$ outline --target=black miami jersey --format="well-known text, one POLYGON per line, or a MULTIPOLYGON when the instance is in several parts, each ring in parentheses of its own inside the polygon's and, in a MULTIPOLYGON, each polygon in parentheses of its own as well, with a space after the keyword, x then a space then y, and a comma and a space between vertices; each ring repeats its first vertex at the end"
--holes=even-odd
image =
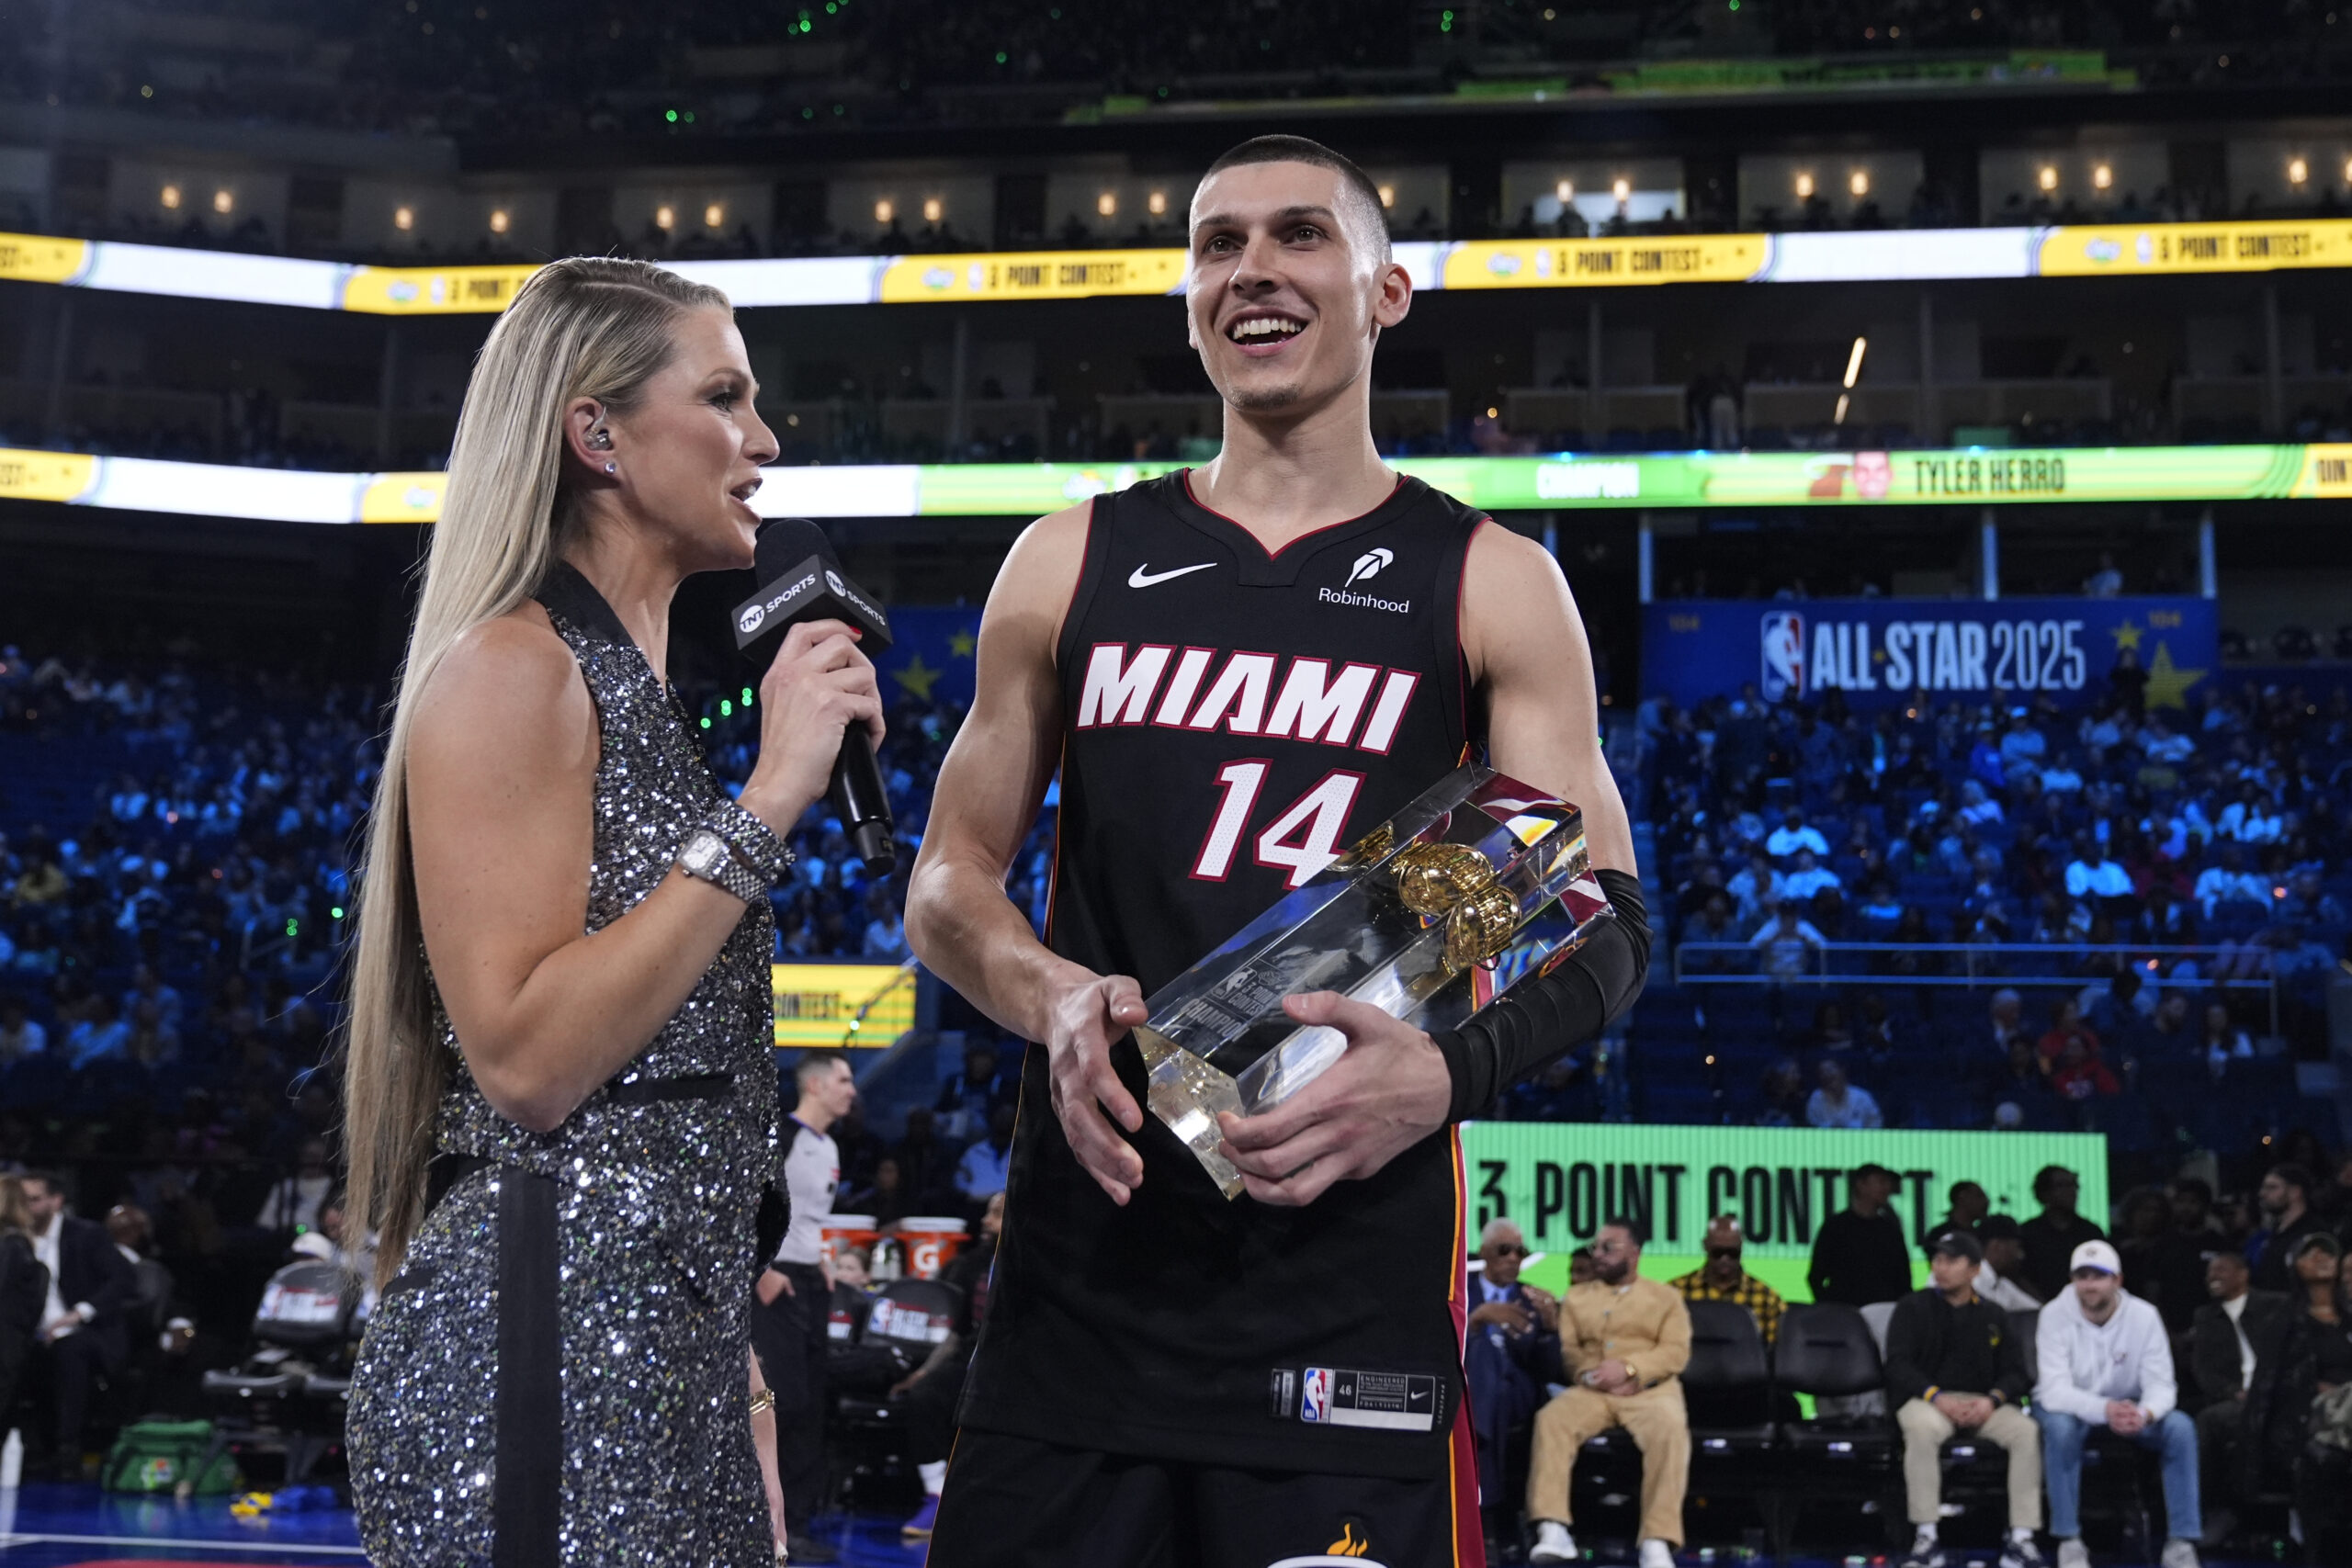
MULTIPOLYGON (((1483 515, 1409 478, 1374 511, 1268 552, 1245 527, 1198 504, 1181 472, 1094 502, 1080 577, 1056 650, 1065 730, 1049 945, 1098 973, 1133 976, 1149 996, 1454 766, 1476 739, 1457 624, 1464 557, 1483 515)), ((1051 1106, 1045 1049, 1033 1045, 1025 1070, 996 1281, 963 1413, 966 1425, 1063 1445, 1203 1463, 1422 1479, 1446 1476, 1463 1396, 1459 1364, 1464 1245, 1458 1143, 1449 1129, 1430 1134, 1368 1179, 1341 1182, 1303 1209, 1226 1200, 1186 1147, 1148 1114, 1136 1135, 1146 1175, 1123 1210, 1078 1165, 1051 1106)), ((1140 1105, 1146 1080, 1131 1040, 1112 1059, 1140 1105)))

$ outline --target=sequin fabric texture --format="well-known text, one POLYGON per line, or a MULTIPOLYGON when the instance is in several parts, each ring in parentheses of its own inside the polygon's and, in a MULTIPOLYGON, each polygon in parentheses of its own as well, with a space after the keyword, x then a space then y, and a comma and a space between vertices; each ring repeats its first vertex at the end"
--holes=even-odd
MULTIPOLYGON (((440 1106, 436 1145, 558 1179, 560 1307, 544 1332, 560 1337, 563 1412, 560 1559, 565 1564, 770 1565, 774 1559, 766 1506, 749 1431, 747 1319, 759 1199, 776 1168, 777 1091, 769 981, 774 915, 764 900, 753 904, 683 1007, 639 1057, 551 1134, 533 1134, 496 1114, 469 1075, 445 1020, 452 1083, 440 1106), (732 1089, 713 1098, 614 1103, 616 1084, 729 1074, 732 1089)), ((401 1273, 423 1283, 387 1292, 368 1329, 353 1386, 347 1433, 362 1540, 376 1568, 490 1563, 496 1419, 500 1165, 460 1179, 419 1228, 401 1273)), ((719 795, 677 705, 635 645, 550 614, 579 662, 601 723, 587 931, 616 921, 665 877, 679 846, 719 795)))

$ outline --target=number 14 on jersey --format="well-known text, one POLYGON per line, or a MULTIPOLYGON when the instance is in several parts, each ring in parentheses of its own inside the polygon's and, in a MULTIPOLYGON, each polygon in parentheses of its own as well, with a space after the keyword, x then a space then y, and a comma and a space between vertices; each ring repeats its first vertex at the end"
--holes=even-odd
POLYGON ((1365 774, 1334 770, 1292 803, 1274 813, 1251 840, 1250 834, 1272 761, 1245 758, 1226 763, 1216 776, 1220 794, 1218 807, 1190 874, 1194 879, 1221 882, 1227 876, 1247 841, 1257 864, 1285 872, 1287 887, 1300 887, 1339 854, 1350 814, 1365 774))

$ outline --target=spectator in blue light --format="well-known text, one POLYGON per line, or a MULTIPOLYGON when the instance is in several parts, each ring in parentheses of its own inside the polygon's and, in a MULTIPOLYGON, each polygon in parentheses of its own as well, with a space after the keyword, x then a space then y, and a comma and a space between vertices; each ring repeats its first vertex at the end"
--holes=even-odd
POLYGON ((1819 864, 1815 852, 1808 847, 1796 852, 1794 867, 1782 879, 1784 895, 1788 899, 1807 904, 1823 889, 1842 889, 1841 881, 1835 873, 1819 864))
POLYGON ((2077 794, 2085 788, 2085 780, 2071 751, 2061 753, 2055 761, 2041 768, 2039 773, 2041 788, 2046 795, 2077 794))
POLYGON ((1807 1123, 1815 1128, 1856 1130, 1883 1128, 1883 1116, 1874 1096, 1849 1082, 1843 1065, 1832 1056, 1823 1059, 1817 1067, 1817 1088, 1805 1104, 1807 1123))
POLYGON ((976 1206, 984 1205, 990 1197, 1004 1190, 1007 1182, 1015 1115, 1012 1106, 1000 1104, 990 1114, 988 1135, 967 1149, 959 1160, 953 1180, 956 1190, 976 1206))
POLYGON ((2028 708, 2018 706, 2011 709, 2008 728, 2000 740, 1999 750, 2007 781, 2013 784, 2025 771, 2038 771, 2040 763, 2047 750, 2046 739, 2032 725, 2028 708))
POLYGON ((153 965, 141 964, 134 972, 132 987, 119 999, 124 1015, 134 1017, 141 1002, 150 1002, 156 1006, 159 1024, 176 1029, 182 1021, 183 999, 178 990, 164 981, 153 965))
POLYGON ((2218 863, 2207 868, 2198 878, 2192 893, 2209 920, 2223 904, 2248 903, 2267 909, 2272 902, 2270 886, 2263 878, 2245 869, 2242 852, 2235 842, 2222 843, 2218 863))
POLYGON ((868 919, 864 931, 862 955, 867 959, 903 962, 909 952, 899 907, 887 885, 877 883, 869 886, 865 902, 868 919))
POLYGON ((2195 744, 2190 737, 2174 731, 2160 715, 2151 715, 2138 739, 2143 755, 2152 762, 2173 765, 2185 761, 2194 755, 2195 744))
POLYGON ((118 1009, 112 998, 101 995, 90 1002, 90 1015, 76 1024, 67 1033, 65 1046, 71 1066, 77 1071, 97 1061, 124 1058, 131 1031, 119 1017, 118 1009))
POLYGON ((1759 913, 1780 904, 1787 895, 1782 874, 1773 868, 1768 856, 1760 850, 1751 852, 1747 868, 1730 877, 1725 889, 1737 903, 1737 914, 1743 922, 1755 920, 1759 913))
POLYGON ((2314 867, 2307 866, 2297 869, 2290 880, 2286 897, 2278 902, 2276 912, 2278 919, 2312 929, 2326 935, 2340 935, 2352 928, 2352 914, 2348 914, 2341 901, 2324 890, 2321 871, 2314 867))
POLYGON ((1796 855, 1800 850, 1809 850, 1816 856, 1826 857, 1830 852, 1826 839, 1819 829, 1806 823, 1800 808, 1792 804, 1784 812, 1782 825, 1773 829, 1766 839, 1765 849, 1774 861, 1783 861, 1796 855))
POLYGON ((1776 904, 1771 917, 1751 940, 1751 946, 1761 950, 1763 972, 1784 983, 1808 974, 1810 955, 1826 945, 1821 931, 1801 916, 1795 902, 1784 898, 1776 904))
POLYGON ((47 1032, 41 1024, 29 1019, 25 1004, 20 998, 12 994, 0 997, 0 1066, 6 1066, 28 1056, 42 1054, 47 1048, 47 1032))
POLYGON ((2217 835, 2246 844, 2261 844, 2279 841, 2284 833, 2284 820, 2275 803, 2265 798, 2257 785, 2250 780, 2240 783, 2238 797, 2222 807, 2214 825, 2217 835))
POLYGON ((2004 811, 2000 803, 1989 795, 1984 785, 1976 779, 1971 778, 1962 783, 1960 795, 1961 805, 1957 814, 1961 819, 1973 827, 1982 828, 1989 824, 1996 824, 2004 820, 2004 811))
POLYGON ((2117 904, 2133 900, 2134 889, 2130 875, 2121 865, 2108 859, 2105 844, 2088 836, 2079 844, 2077 858, 2067 866, 2064 875, 2067 893, 2074 898, 2113 912, 2117 904))

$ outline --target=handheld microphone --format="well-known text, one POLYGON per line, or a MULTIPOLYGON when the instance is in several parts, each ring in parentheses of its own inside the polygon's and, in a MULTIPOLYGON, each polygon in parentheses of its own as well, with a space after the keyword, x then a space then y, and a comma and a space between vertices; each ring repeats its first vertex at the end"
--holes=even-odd
MULTIPOLYGON (((860 647, 871 659, 890 647, 889 626, 883 610, 843 575, 824 534, 812 523, 797 518, 777 518, 763 525, 757 537, 754 570, 761 588, 734 610, 732 617, 739 651, 764 674, 791 626, 830 617, 846 622, 862 633, 860 647)), ((870 874, 888 877, 895 867, 894 827, 870 737, 862 723, 846 727, 829 787, 829 799, 870 874)))

